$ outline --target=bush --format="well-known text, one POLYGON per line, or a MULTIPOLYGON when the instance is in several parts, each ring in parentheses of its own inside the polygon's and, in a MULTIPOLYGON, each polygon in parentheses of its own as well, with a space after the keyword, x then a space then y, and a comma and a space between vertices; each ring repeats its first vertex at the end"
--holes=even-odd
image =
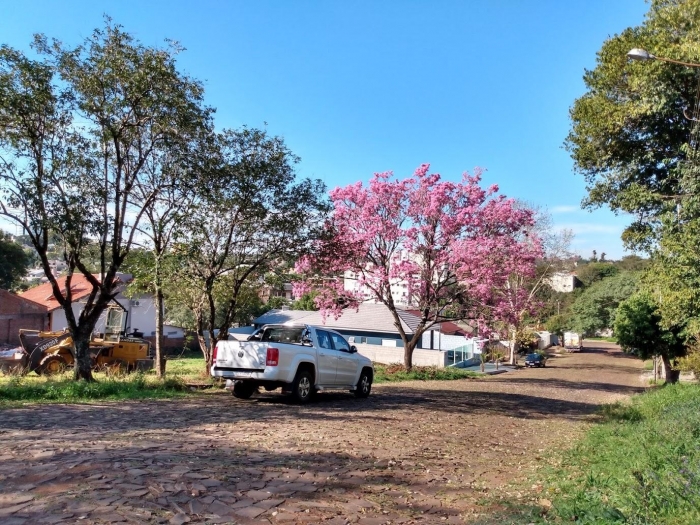
POLYGON ((386 365, 374 364, 374 383, 379 383, 418 380, 455 380, 482 376, 477 373, 457 368, 417 367, 413 367, 411 371, 407 373, 403 365, 398 364, 386 365))
POLYGON ((696 345, 691 348, 688 355, 677 360, 676 364, 678 369, 682 371, 691 372, 694 374, 695 378, 700 380, 700 348, 696 345))

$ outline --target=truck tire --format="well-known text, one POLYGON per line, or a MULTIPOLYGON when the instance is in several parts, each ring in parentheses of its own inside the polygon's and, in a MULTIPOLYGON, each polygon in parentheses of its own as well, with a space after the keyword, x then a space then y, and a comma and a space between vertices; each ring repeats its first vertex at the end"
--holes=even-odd
POLYGON ((249 399, 258 389, 257 385, 251 382, 247 381, 235 381, 232 392, 233 396, 239 399, 249 399))
POLYGON ((60 374, 65 371, 67 364, 64 358, 59 355, 50 355, 43 358, 36 370, 37 374, 47 376, 60 374))
POLYGON ((292 385, 292 396, 295 401, 301 404, 306 403, 311 400, 315 392, 314 389, 314 381, 312 373, 306 369, 300 369, 297 373, 292 385))
POLYGON ((358 398, 366 398, 370 395, 372 383, 372 373, 367 369, 363 369, 359 378, 354 394, 358 398))

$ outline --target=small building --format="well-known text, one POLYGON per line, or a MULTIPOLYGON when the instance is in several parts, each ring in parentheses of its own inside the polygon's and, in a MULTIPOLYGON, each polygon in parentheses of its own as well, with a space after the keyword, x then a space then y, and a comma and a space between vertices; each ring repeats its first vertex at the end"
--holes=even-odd
POLYGON ((42 330, 48 329, 49 323, 49 317, 47 308, 43 305, 17 295, 5 290, 0 289, 0 343, 4 343, 12 345, 19 345, 19 329, 42 330))
POLYGON ((557 272, 547 279, 547 282, 554 291, 568 293, 573 292, 575 288, 580 287, 582 283, 577 277, 576 272, 557 272))

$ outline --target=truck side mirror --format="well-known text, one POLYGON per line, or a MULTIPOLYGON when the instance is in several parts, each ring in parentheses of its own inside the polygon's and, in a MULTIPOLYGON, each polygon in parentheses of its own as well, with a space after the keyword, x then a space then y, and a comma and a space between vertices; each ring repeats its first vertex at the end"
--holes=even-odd
POLYGON ((357 353, 358 351, 356 347, 357 346, 352 345, 351 347, 350 345, 350 353, 357 353))

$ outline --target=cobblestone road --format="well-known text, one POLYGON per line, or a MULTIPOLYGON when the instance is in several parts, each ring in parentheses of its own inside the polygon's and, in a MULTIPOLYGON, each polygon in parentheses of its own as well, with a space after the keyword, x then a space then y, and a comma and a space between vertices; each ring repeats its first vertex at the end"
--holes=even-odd
POLYGON ((477 512, 484 493, 524 476, 548 449, 570 442, 585 429, 599 404, 625 398, 641 389, 641 364, 604 343, 580 353, 551 358, 545 369, 521 370, 482 380, 419 382, 376 386, 369 399, 359 401, 349 394, 321 394, 314 403, 299 408, 277 394, 266 394, 245 402, 226 395, 198 396, 184 400, 70 405, 43 405, 0 410, 0 525, 19 525, 63 523, 240 523, 311 523, 376 525, 391 523, 461 523, 477 512))

